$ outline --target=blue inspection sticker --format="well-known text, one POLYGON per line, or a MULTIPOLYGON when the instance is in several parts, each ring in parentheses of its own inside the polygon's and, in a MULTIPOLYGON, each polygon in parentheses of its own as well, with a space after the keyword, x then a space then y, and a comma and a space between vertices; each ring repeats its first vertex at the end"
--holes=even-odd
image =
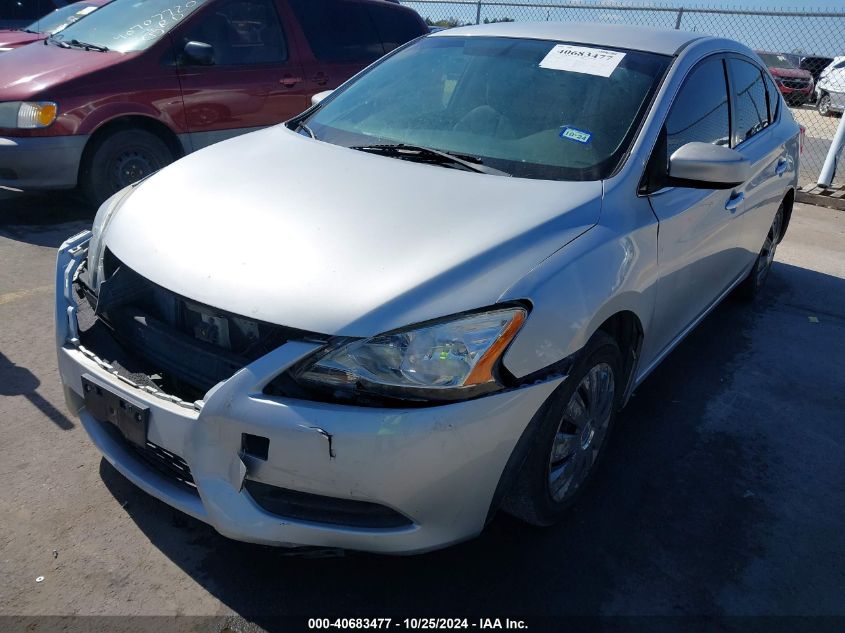
POLYGON ((592 134, 586 131, 581 130, 567 126, 563 127, 559 135, 560 137, 578 142, 582 144, 586 144, 590 142, 592 134))

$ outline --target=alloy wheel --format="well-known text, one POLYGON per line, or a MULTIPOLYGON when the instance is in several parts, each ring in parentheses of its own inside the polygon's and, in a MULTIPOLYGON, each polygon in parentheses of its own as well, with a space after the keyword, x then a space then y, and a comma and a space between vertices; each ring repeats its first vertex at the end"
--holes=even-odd
POLYGON ((758 286, 762 285, 766 278, 773 262, 778 242, 782 227, 783 215, 782 208, 779 208, 776 214, 771 227, 759 256, 757 272, 757 282, 758 286))
POLYGON ((615 401, 615 383, 613 371, 608 363, 600 363, 590 369, 574 391, 563 412, 553 443, 548 465, 548 488, 553 500, 559 501, 573 494, 584 481, 595 463, 607 433, 615 401))

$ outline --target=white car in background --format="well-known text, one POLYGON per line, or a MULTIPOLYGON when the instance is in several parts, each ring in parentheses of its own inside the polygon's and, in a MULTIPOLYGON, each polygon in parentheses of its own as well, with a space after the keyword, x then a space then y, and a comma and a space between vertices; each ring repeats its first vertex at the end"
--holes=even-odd
POLYGON ((821 73, 816 89, 817 109, 822 116, 829 116, 835 112, 845 112, 845 56, 837 56, 821 73))

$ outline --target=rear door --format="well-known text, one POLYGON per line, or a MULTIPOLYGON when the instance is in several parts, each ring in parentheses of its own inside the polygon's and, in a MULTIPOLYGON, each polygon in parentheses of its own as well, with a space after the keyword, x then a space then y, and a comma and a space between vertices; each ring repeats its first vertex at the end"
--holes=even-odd
MULTIPOLYGON (((734 206, 739 192, 728 190, 716 190, 679 187, 663 187, 649 193, 649 200, 659 221, 658 254, 659 278, 653 328, 655 350, 663 350, 717 300, 742 271, 746 258, 738 252, 739 240, 734 206)), ((666 121, 663 137, 650 160, 657 162, 666 174, 669 156, 681 146, 694 141, 729 146, 731 142, 731 122, 726 72, 723 56, 717 55, 706 58, 690 72, 674 101, 666 121)))
POLYGON ((304 36, 303 63, 308 90, 312 94, 335 88, 384 54, 385 50, 366 3, 349 0, 287 0, 296 18, 304 36))
POLYGON ((242 133, 281 122, 303 111, 308 104, 302 68, 274 0, 216 0, 173 36, 183 94, 186 118, 193 150, 242 133), (184 46, 191 40, 212 45, 214 52, 214 64, 206 66, 196 65, 183 54, 184 46))
POLYGON ((775 89, 770 83, 767 91, 767 75, 761 67, 744 57, 732 56, 727 59, 731 88, 733 124, 733 146, 752 164, 752 174, 749 180, 734 191, 743 199, 734 213, 734 221, 744 264, 750 267, 762 248, 777 209, 784 196, 789 176, 795 168, 787 151, 786 141, 780 142, 769 128, 777 115, 780 99, 769 99, 768 90, 775 89))

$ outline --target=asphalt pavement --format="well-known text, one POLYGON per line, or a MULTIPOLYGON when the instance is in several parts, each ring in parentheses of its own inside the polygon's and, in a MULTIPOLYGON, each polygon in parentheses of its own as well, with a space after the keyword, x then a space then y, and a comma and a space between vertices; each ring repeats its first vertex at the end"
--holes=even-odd
MULTIPOLYGON (((64 408, 56 368, 52 314, 55 248, 67 237, 91 224, 92 210, 69 196, 3 195, 0 204, 0 628, 42 630, 74 620, 18 620, 8 616, 205 616, 179 620, 178 629, 204 631, 307 628, 307 617, 471 616, 475 617, 616 616, 645 629, 693 630, 691 616, 706 630, 747 630, 756 623, 768 630, 845 630, 845 213, 797 204, 788 236, 779 249, 764 297, 752 306, 730 299, 713 312, 637 391, 611 439, 604 463, 587 493, 560 526, 535 529, 499 515, 479 538, 442 551, 410 558, 358 554, 294 556, 284 550, 234 542, 136 489, 101 458, 77 421, 64 408)), ((148 627, 150 620, 115 620, 101 617, 84 621, 86 630, 116 630, 131 622, 148 627)))

